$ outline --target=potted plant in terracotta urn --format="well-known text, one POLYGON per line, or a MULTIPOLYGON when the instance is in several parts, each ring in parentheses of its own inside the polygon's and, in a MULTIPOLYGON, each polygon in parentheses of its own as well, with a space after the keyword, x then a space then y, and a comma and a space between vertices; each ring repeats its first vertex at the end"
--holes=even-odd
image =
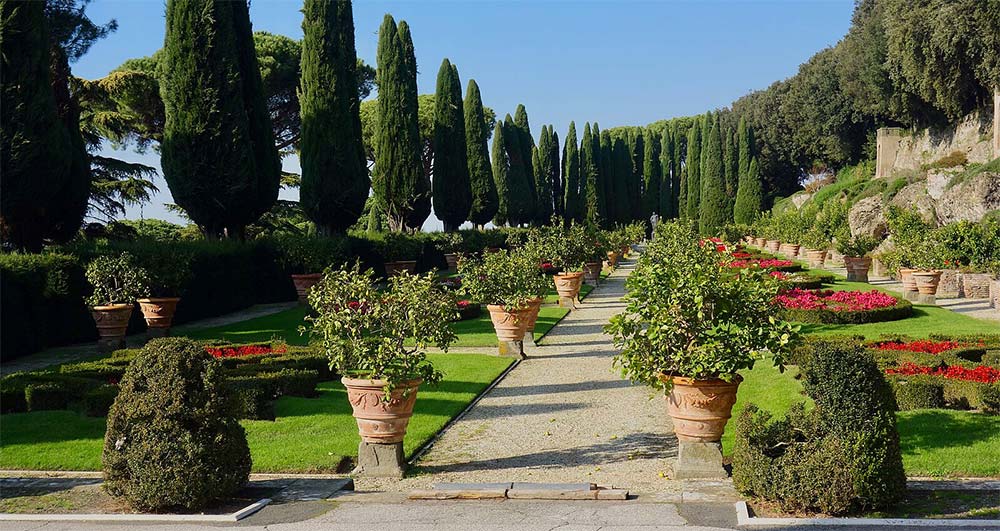
POLYGON ((340 238, 296 236, 280 236, 276 240, 279 256, 278 260, 284 271, 289 274, 296 292, 297 299, 300 304, 306 304, 308 292, 322 277, 322 272, 335 262, 343 262, 343 258, 347 256, 349 252, 346 247, 345 240, 340 238))
POLYGON ((464 246, 464 239, 460 232, 446 232, 438 235, 434 244, 438 250, 443 253, 449 271, 453 272, 457 270, 458 265, 464 246))
POLYGON ((827 253, 827 248, 830 243, 829 239, 823 231, 817 228, 813 228, 802 234, 801 244, 805 246, 806 250, 806 256, 810 267, 817 268, 821 268, 825 265, 827 253))
POLYGON ((587 233, 593 243, 593 248, 590 256, 583 266, 584 281, 593 286, 597 286, 600 281, 600 277, 603 267, 603 261, 609 247, 606 232, 594 227, 588 227, 587 233))
POLYGON ((858 235, 848 238, 838 239, 836 247, 838 252, 842 254, 847 272, 847 280, 867 283, 872 260, 870 255, 880 243, 876 238, 865 235, 858 235))
POLYGON ((762 268, 744 268, 735 273, 726 267, 713 246, 700 244, 693 226, 686 222, 670 222, 658 235, 641 258, 635 272, 627 279, 626 310, 612 318, 606 329, 621 352, 615 357, 615 364, 628 379, 663 392, 680 446, 678 462, 674 469, 675 478, 698 477, 704 468, 686 469, 688 452, 717 455, 712 477, 724 474, 719 443, 736 398, 737 388, 742 380, 739 371, 753 368, 756 362, 768 358, 780 368, 797 336, 797 328, 779 319, 780 308, 772 303, 782 284, 762 268))
POLYGON ((933 238, 929 238, 912 245, 908 253, 909 260, 915 269, 910 273, 920 296, 931 297, 936 295, 940 281, 944 264, 938 242, 933 238))
POLYGON ((379 252, 384 261, 385 274, 388 278, 404 272, 413 274, 416 267, 416 259, 420 253, 420 243, 414 238, 404 234, 391 232, 384 235, 379 244, 379 252))
POLYGON ((99 332, 99 347, 106 350, 113 350, 124 346, 124 339, 131 314, 136 300, 149 295, 149 278, 145 269, 137 265, 133 256, 127 252, 116 256, 100 256, 92 260, 86 267, 86 278, 93 288, 93 293, 86 298, 99 332))
POLYGON ((606 258, 609 266, 612 270, 616 268, 619 260, 623 257, 622 249, 627 248, 626 234, 622 228, 605 231, 605 237, 607 244, 606 258))
POLYGON ((193 255, 174 249, 169 252, 159 253, 154 259, 147 263, 150 290, 149 297, 137 299, 147 325, 147 336, 152 337, 165 337, 169 335, 175 313, 183 292, 191 276, 191 264, 193 260, 193 255))
POLYGON ((594 247, 592 239, 583 225, 574 224, 564 230, 555 232, 547 241, 546 253, 550 258, 554 266, 562 272, 554 275, 553 280, 559 299, 559 305, 575 310, 583 280, 583 269, 586 263, 591 260, 594 255, 594 247))
POLYGON ((404 466, 402 445, 420 385, 438 383, 443 376, 426 358, 426 349, 432 346, 446 350, 456 337, 450 326, 457 313, 455 299, 451 294, 438 288, 433 274, 413 275, 403 271, 390 278, 387 287, 379 290, 373 272, 355 265, 351 268, 329 269, 308 294, 309 302, 316 314, 307 318, 312 324, 311 337, 318 338, 333 368, 340 373, 362 439, 355 473, 361 475, 400 477, 404 466))

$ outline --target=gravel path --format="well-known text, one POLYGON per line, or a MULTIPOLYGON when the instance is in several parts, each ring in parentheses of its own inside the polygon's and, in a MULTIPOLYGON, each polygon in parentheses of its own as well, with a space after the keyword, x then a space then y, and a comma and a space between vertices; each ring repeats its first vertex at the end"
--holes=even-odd
POLYGON ((588 482, 674 497, 682 493, 682 483, 665 479, 671 458, 676 456, 676 443, 662 397, 653 395, 647 387, 629 385, 611 365, 615 350, 603 328, 611 316, 623 310, 624 281, 635 263, 627 261, 545 337, 542 346, 527 349, 527 357, 460 420, 451 426, 421 458, 411 476, 403 480, 356 479, 359 490, 408 491, 443 482, 588 482))

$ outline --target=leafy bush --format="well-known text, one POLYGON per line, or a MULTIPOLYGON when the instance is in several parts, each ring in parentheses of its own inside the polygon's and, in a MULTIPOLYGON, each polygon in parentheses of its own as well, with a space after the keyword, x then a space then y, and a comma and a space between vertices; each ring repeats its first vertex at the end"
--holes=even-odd
POLYGON ((226 399, 222 367, 194 341, 178 338, 162 338, 149 342, 126 371, 110 413, 102 460, 107 491, 114 496, 123 498, 136 509, 148 511, 177 507, 198 511, 216 500, 228 497, 245 484, 249 477, 251 459, 244 430, 233 415, 230 401, 226 399))
POLYGON ((349 242, 342 238, 285 235, 273 237, 271 241, 278 251, 278 263, 283 269, 291 274, 308 274, 321 272, 328 267, 341 265, 347 263, 349 255, 347 249, 349 242))
POLYGON ((838 239, 836 246, 838 252, 844 256, 858 258, 867 256, 879 245, 880 241, 873 237, 865 235, 858 235, 850 238, 838 239))
POLYGON ((87 303, 93 306, 101 306, 117 304, 133 304, 139 298, 148 296, 150 283, 147 271, 143 268, 137 265, 135 258, 130 253, 123 253, 118 256, 102 256, 94 259, 86 267, 86 278, 93 288, 93 292, 87 299, 87 303))
POLYGON ((933 169, 937 169, 950 168, 958 166, 963 166, 968 164, 968 158, 965 152, 956 150, 929 163, 922 165, 922 169, 926 170, 933 169))
POLYGON ((772 422, 772 416, 749 404, 738 419, 733 458, 733 478, 735 487, 744 494, 778 503, 785 511, 817 511, 836 515, 854 511, 885 508, 898 501, 905 491, 905 478, 895 421, 896 404, 890 387, 875 364, 862 347, 836 342, 814 342, 814 352, 803 367, 805 392, 816 402, 814 410, 806 414, 800 406, 792 410, 786 418, 772 422))
POLYGON ((487 305, 501 305, 511 310, 524 308, 528 301, 543 295, 549 287, 551 280, 540 272, 538 255, 539 251, 531 244, 522 250, 487 253, 480 258, 463 260, 459 265, 458 273, 463 278, 463 287, 471 300, 487 305))

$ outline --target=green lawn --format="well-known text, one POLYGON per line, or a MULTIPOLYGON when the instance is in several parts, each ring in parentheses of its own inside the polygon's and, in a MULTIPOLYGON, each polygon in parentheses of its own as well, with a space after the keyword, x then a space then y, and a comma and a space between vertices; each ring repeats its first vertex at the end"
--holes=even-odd
MULTIPOLYGON (((357 428, 340 382, 324 382, 319 385, 320 397, 311 399, 285 396, 277 401, 275 421, 241 421, 246 429, 253 462, 255 472, 313 472, 335 470, 343 458, 356 456, 358 441, 357 428)), ((0 443, 0 469, 81 470, 99 470, 106 419, 86 417, 72 411, 44 411, 0 416, 3 433, 0 443)), ((428 359, 445 374, 445 380, 437 386, 421 388, 404 446, 408 456, 435 435, 448 421, 459 413, 513 362, 511 358, 469 354, 431 354, 428 359)))

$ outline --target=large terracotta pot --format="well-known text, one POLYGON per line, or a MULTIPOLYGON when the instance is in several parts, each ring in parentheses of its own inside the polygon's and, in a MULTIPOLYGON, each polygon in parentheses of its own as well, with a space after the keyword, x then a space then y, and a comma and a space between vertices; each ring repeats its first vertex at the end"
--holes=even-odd
POLYGON ((810 267, 818 268, 822 268, 824 266, 826 259, 827 251, 823 250, 819 250, 807 249, 806 254, 810 267))
POLYGON ((168 298, 155 298, 137 299, 147 325, 151 329, 160 329, 165 331, 171 327, 173 318, 175 314, 180 298, 176 297, 168 298))
POLYGON ((498 340, 502 342, 518 341, 522 341, 525 335, 530 312, 530 307, 512 311, 508 311, 501 305, 487 305, 487 306, 498 340))
POLYGON ((785 249, 784 253, 790 258, 794 258, 798 256, 801 245, 797 244, 793 244, 789 243, 784 245, 785 249))
POLYGON ((620 256, 618 252, 613 251, 609 251, 605 254, 607 254, 607 260, 609 265, 612 269, 616 267, 620 256))
POLYGON ((781 242, 778 240, 766 240, 766 246, 767 250, 773 253, 777 253, 781 247, 781 242))
POLYGON ((92 315, 99 333, 99 341, 101 345, 113 348, 123 345, 126 332, 130 317, 133 310, 133 304, 115 304, 104 306, 96 306, 92 308, 92 315))
POLYGON ((457 270, 459 258, 459 255, 455 253, 445 253, 444 256, 449 270, 453 271, 457 270))
POLYGON ((386 275, 390 277, 398 275, 404 272, 410 273, 414 273, 416 265, 416 261, 392 261, 390 262, 385 262, 384 265, 386 275))
POLYGON ((584 267, 583 274, 584 272, 584 280, 589 283, 596 285, 600 279, 600 274, 602 270, 602 262, 587 262, 584 267))
POLYGON ((913 271, 911 274, 918 292, 924 295, 936 295, 942 272, 935 270, 933 271, 913 271))
POLYGON ((767 244, 767 240, 764 238, 756 238, 755 241, 756 246, 760 248, 765 248, 767 244))
POLYGON ((914 292, 918 291, 917 289, 916 282, 912 275, 915 269, 907 268, 899 268, 899 275, 904 291, 914 292))
POLYGON ((868 283, 868 273, 872 263, 872 259, 869 257, 852 257, 844 256, 843 258, 847 272, 847 281, 863 282, 868 283))
POLYGON ((322 273, 312 273, 310 274, 294 274, 290 276, 292 280, 297 294, 298 301, 303 304, 307 303, 307 298, 309 290, 322 279, 322 273))
POLYGON ((561 298, 577 299, 582 285, 583 277, 583 272, 568 273, 558 274, 553 276, 555 287, 558 294, 561 298))
POLYGON ((533 335, 539 314, 540 308, 543 302, 543 299, 539 297, 528 301, 528 311, 525 317, 525 339, 533 342, 534 338, 533 335))
POLYGON ((672 381, 673 385, 667 399, 667 411, 673 422, 674 430, 679 442, 720 442, 725 426, 731 416, 732 408, 736 401, 738 387, 743 379, 737 375, 731 383, 720 379, 702 380, 673 376, 661 375, 661 381, 672 381))
POLYGON ((384 380, 355 379, 344 376, 341 380, 347 391, 347 395, 363 441, 384 444, 401 442, 404 438, 417 396, 418 387, 423 382, 420 378, 401 384, 392 391, 388 402, 383 400, 385 393, 383 389, 386 383, 384 380))

